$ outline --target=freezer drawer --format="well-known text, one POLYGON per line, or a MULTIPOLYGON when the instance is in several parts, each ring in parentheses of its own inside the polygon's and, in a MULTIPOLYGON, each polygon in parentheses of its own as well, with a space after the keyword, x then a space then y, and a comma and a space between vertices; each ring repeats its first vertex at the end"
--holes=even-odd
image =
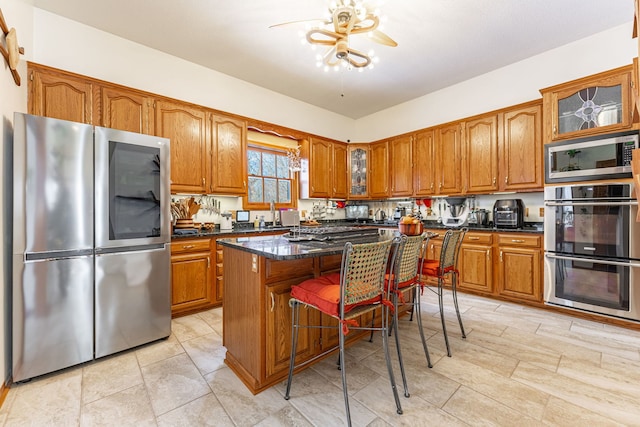
POLYGON ((96 275, 95 280, 95 357, 98 358, 170 336, 171 327, 170 290, 170 254, 169 245, 165 244, 159 249, 109 253, 96 255, 95 260, 96 275))
POLYGON ((17 382, 85 362, 93 359, 93 256, 24 262, 22 256, 14 256, 13 309, 12 315, 13 321, 12 375, 13 381, 17 382))

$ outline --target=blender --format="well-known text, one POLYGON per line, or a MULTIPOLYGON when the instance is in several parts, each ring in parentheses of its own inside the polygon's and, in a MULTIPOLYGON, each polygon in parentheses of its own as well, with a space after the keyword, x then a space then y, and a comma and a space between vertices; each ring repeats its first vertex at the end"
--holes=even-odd
POLYGON ((467 220, 469 213, 466 203, 466 197, 447 197, 445 199, 447 206, 443 212, 442 217, 442 224, 448 227, 459 227, 467 224, 467 220))

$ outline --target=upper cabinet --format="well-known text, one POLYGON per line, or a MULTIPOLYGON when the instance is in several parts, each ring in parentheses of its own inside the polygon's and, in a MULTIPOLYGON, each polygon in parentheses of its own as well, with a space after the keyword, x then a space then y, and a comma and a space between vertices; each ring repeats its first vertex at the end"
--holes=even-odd
POLYGON ((247 125, 245 121, 213 113, 211 130, 212 134, 212 147, 213 151, 211 171, 212 180, 210 192, 216 194, 245 195, 247 190, 247 156, 246 152, 247 146, 247 125))
POLYGON ((463 191, 470 193, 478 193, 496 191, 498 187, 498 114, 489 114, 475 119, 465 121, 465 143, 467 180, 463 191))
POLYGON ((93 124, 93 89, 94 85, 91 81, 66 73, 57 71, 50 68, 28 63, 29 89, 28 112, 31 114, 89 124, 93 124))
POLYGON ((633 114, 631 93, 632 77, 632 66, 630 65, 541 90, 544 106, 544 132, 545 142, 572 138, 621 130, 631 127, 633 114))
POLYGON ((388 165, 389 159, 389 145, 388 141, 383 141, 370 144, 370 176, 369 197, 375 199, 389 197, 389 169, 388 165))
POLYGON ((436 163, 434 159, 434 145, 435 131, 432 129, 421 131, 416 133, 413 138, 413 174, 414 182, 413 187, 415 196, 429 196, 434 194, 436 186, 435 181, 435 175, 436 163))
POLYGON ((400 197, 404 196, 409 197, 413 195, 413 158, 412 154, 413 148, 413 137, 409 135, 398 137, 389 141, 389 165, 391 189, 391 197, 400 197))
POLYGON ((543 174, 542 123, 542 106, 540 100, 507 110, 499 115, 500 128, 499 137, 499 191, 543 190, 543 174))
POLYGON ((345 144, 314 137, 307 140, 303 140, 301 144, 302 169, 300 173, 300 193, 302 198, 347 198, 347 148, 345 144))
POLYGON ((368 187, 369 175, 368 171, 369 155, 369 144, 348 144, 348 199, 364 199, 368 198, 368 187))
POLYGON ((103 86, 99 88, 99 104, 100 118, 99 122, 100 126, 138 133, 149 134, 153 134, 153 100, 152 98, 128 89, 124 89, 117 87, 103 86))
POLYGON ((463 152, 463 138, 464 122, 456 122, 436 128, 435 149, 436 173, 436 194, 446 195, 459 194, 463 192, 463 184, 464 169, 465 162, 463 152))
POLYGON ((211 149, 211 142, 208 117, 205 109, 167 101, 157 101, 155 105, 155 135, 168 138, 171 142, 171 193, 190 193, 194 194, 211 192, 212 188, 210 179, 211 149))

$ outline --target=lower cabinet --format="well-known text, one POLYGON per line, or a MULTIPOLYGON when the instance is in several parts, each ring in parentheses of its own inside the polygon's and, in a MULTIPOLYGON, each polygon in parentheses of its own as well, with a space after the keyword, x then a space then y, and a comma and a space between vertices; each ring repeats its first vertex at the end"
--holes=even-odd
MULTIPOLYGON (((458 269, 459 273, 458 290, 486 296, 508 299, 515 302, 543 303, 543 292, 542 235, 529 233, 480 231, 470 230, 465 236, 461 246, 458 261, 458 269)), ((426 259, 438 259, 442 248, 442 237, 446 231, 442 229, 432 229, 427 231, 439 233, 438 237, 431 239, 427 248, 426 259)), ((428 284, 437 285, 437 280, 429 279, 428 284)), ((451 286, 448 279, 444 286, 451 286)))
POLYGON ((172 316, 183 315, 204 309, 213 305, 213 280, 210 243, 210 238, 200 238, 196 239, 180 239, 171 243, 172 302, 171 300, 172 316))
POLYGON ((465 236, 460 249, 458 264, 459 274, 458 290, 471 290, 489 293, 493 293, 493 250, 492 243, 493 237, 491 233, 480 233, 468 232, 465 236))
POLYGON ((498 234, 498 256, 497 293, 502 296, 535 302, 542 302, 542 258, 541 235, 514 234, 498 234))

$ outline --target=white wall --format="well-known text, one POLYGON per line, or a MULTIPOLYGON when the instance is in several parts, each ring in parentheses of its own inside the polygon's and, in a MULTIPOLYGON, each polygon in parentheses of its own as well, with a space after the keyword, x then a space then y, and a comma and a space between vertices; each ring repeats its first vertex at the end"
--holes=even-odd
POLYGON ((143 90, 224 111, 344 141, 345 135, 350 135, 353 128, 353 120, 208 69, 70 20, 40 9, 34 9, 35 32, 34 37, 36 47, 32 60, 38 63, 143 90))
MULTIPOLYGON (((405 103, 390 108, 357 120, 355 124, 356 141, 368 142, 447 122, 541 98, 540 89, 622 66, 631 64, 633 57, 638 55, 637 39, 631 39, 632 27, 632 19, 629 23, 527 59, 405 103)), ((464 67, 464 59, 459 65, 464 67)))
MULTIPOLYGON (((0 292, 0 305, 2 312, 0 319, 0 343, 4 343, 3 350, 0 354, 0 378, 4 382, 8 379, 10 354, 9 335, 10 323, 8 317, 10 302, 8 291, 11 285, 10 270, 11 248, 11 226, 10 222, 12 205, 11 198, 11 172, 13 135, 13 112, 27 112, 27 90, 26 67, 25 62, 21 62, 18 68, 21 79, 21 86, 16 85, 9 69, 4 60, 0 58, 0 116, 3 120, 0 124, 2 147, 0 151, 0 160, 3 172, 0 176, 0 187, 2 191, 2 204, 3 208, 0 212, 1 233, 3 244, 0 248, 0 273, 3 278, 3 292, 0 292)), ((4 17, 8 26, 16 28, 19 45, 24 47, 26 53, 32 51, 32 8, 17 0, 4 0, 0 5, 4 17)), ((4 35, 0 33, 1 40, 4 44, 4 35)))

